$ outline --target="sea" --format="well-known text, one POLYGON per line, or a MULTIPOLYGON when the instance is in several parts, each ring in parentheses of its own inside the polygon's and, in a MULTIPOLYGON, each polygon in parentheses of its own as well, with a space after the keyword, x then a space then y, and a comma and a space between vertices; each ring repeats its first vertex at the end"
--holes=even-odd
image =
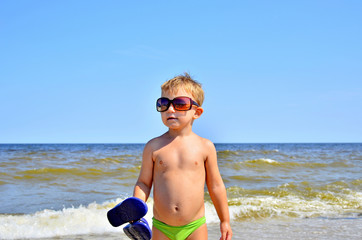
MULTIPOLYGON (((219 168, 227 190, 229 208, 234 239, 362 239, 362 143, 307 143, 259 144, 215 144, 217 152, 219 168)), ((144 144, 0 144, 0 239, 107 239, 128 239, 120 227, 111 227, 106 216, 107 211, 126 198, 131 196, 140 169, 144 144)), ((206 187, 205 188, 205 205, 209 239, 220 239, 219 220, 206 187)), ((151 223, 153 199, 152 194, 147 202, 150 211, 145 217, 151 223)))

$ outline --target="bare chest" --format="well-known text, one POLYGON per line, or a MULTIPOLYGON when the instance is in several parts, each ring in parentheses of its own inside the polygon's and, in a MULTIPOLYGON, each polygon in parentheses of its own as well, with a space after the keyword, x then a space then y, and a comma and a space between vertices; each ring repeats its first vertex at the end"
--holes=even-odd
POLYGON ((162 149, 154 153, 155 168, 161 170, 165 171, 172 170, 196 170, 204 167, 204 163, 205 159, 204 154, 200 151, 193 149, 175 149, 169 148, 171 149, 162 149))

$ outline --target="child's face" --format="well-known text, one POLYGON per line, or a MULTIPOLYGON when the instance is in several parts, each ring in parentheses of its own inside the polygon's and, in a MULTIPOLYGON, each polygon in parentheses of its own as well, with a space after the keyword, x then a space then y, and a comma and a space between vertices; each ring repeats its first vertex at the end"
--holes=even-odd
MULTIPOLYGON (((194 119, 198 118, 201 114, 202 112, 202 108, 195 105, 192 105, 191 109, 186 111, 181 111, 175 110, 173 104, 170 104, 169 108, 165 111, 161 113, 161 117, 163 122, 168 128, 173 129, 181 129, 189 125, 191 126, 194 119)), ((182 88, 178 90, 176 94, 173 94, 169 92, 162 92, 162 97, 168 98, 168 99, 172 100, 177 97, 182 97, 180 96, 188 97, 194 100, 191 94, 190 94, 183 89, 182 88)))

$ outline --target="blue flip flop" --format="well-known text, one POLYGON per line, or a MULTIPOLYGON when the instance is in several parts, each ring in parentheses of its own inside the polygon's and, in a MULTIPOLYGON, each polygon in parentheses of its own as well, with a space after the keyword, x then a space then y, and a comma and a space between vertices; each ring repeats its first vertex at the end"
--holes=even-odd
POLYGON ((152 232, 150 228, 146 219, 142 218, 142 219, 127 225, 123 229, 124 233, 131 239, 136 240, 150 240, 152 236, 152 232))
POLYGON ((126 223, 139 220, 147 214, 148 208, 145 202, 138 198, 134 197, 131 197, 126 199, 107 212, 107 217, 109 221, 112 226, 117 227, 125 223, 126 223))

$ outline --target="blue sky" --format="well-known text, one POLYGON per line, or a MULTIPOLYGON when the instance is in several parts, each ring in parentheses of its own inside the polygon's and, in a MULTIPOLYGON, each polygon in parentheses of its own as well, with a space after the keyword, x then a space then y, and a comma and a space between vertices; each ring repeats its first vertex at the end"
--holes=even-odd
POLYGON ((362 142, 362 1, 307 0, 303 1, 136 1, 43 1, 1 0, 0 8, 0 143, 144 143, 166 131, 155 108, 155 101, 160 95, 160 85, 165 81, 186 71, 203 84, 205 92, 204 115, 194 123, 194 132, 215 142, 257 143, 262 142, 362 142))

